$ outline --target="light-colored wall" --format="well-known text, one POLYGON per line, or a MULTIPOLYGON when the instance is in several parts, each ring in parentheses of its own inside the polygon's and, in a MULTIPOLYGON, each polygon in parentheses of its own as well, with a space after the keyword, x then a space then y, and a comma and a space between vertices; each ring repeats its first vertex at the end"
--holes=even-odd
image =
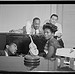
POLYGON ((11 5, 0 5, 0 32, 7 32, 12 29, 18 29, 23 27, 27 21, 28 20, 32 21, 32 19, 36 16, 38 16, 41 20, 41 25, 43 25, 43 22, 47 19, 49 19, 51 14, 53 13, 57 13, 59 17, 59 23, 61 23, 63 30, 63 37, 62 37, 66 48, 67 47, 75 47, 75 33, 74 35, 75 31, 75 4, 36 4, 32 5, 34 4, 29 5, 31 4, 27 5, 29 4, 25 5, 27 4, 22 5, 16 4, 17 5, 13 5, 9 4, 11 5))
POLYGON ((63 7, 63 38, 65 42, 66 47, 75 47, 75 4, 64 4, 63 7))
POLYGON ((65 47, 71 47, 71 48, 75 47, 75 4, 58 4, 57 7, 57 13, 59 17, 59 22, 61 23, 63 30, 63 42, 64 40, 65 47))
POLYGON ((49 19, 50 15, 50 4, 23 4, 25 5, 21 4, 23 5, 19 4, 21 5, 17 4, 16 5, 14 4, 11 5, 11 4, 7 5, 0 5, 0 32, 7 32, 12 29, 19 29, 23 27, 26 23, 28 20, 32 22, 33 18, 35 17, 39 17, 41 20, 41 26, 45 20, 48 19, 49 19))

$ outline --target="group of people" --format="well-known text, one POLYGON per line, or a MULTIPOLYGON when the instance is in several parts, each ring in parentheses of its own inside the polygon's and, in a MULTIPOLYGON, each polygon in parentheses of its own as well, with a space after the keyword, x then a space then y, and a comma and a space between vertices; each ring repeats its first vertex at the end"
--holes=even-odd
MULTIPOLYGON (((57 23, 58 19, 58 15, 54 14, 52 14, 50 18, 49 22, 48 22, 43 25, 43 27, 40 26, 40 19, 37 17, 34 18, 31 26, 31 30, 30 34, 33 35, 44 35, 44 36, 47 41, 44 48, 44 52, 46 53, 46 56, 44 57, 49 58, 54 57, 57 49, 58 48, 64 47, 64 44, 62 40, 62 29, 61 24, 57 23)), ((4 50, 0 50, 0 56, 7 56, 18 55, 16 54, 17 50, 17 44, 14 42, 10 43, 6 44, 6 45, 4 50)), ((12 30, 8 32, 12 33, 16 33, 16 31, 18 31, 25 34, 28 32, 26 32, 26 28, 24 25, 23 29, 17 30, 12 30)))

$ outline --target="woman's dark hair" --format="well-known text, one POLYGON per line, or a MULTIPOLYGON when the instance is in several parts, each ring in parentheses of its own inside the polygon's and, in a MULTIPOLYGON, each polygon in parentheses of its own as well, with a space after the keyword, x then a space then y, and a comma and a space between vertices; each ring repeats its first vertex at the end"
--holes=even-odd
POLYGON ((52 14, 50 18, 54 17, 53 16, 57 17, 58 20, 58 15, 54 14, 52 14))
POLYGON ((57 26, 53 25, 55 24, 49 23, 47 23, 43 25, 43 30, 47 29, 46 28, 51 30, 52 33, 55 33, 57 30, 57 26))

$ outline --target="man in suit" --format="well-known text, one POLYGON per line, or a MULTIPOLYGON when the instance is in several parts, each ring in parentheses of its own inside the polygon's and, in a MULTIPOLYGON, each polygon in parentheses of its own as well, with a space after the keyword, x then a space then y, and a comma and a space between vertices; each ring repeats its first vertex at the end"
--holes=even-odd
POLYGON ((17 46, 15 42, 10 42, 12 43, 7 43, 4 50, 0 50, 0 56, 16 56, 17 48, 17 46))
POLYGON ((37 17, 36 16, 33 20, 31 27, 31 33, 29 34, 36 35, 44 33, 43 32, 42 27, 40 25, 40 19, 37 17))

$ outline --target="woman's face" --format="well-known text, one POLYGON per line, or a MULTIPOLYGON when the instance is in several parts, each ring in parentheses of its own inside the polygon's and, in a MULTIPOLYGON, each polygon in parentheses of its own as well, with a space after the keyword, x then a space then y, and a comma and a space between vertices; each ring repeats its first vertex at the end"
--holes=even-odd
POLYGON ((51 38, 53 35, 50 29, 46 28, 45 30, 44 28, 44 35, 47 40, 51 38))

